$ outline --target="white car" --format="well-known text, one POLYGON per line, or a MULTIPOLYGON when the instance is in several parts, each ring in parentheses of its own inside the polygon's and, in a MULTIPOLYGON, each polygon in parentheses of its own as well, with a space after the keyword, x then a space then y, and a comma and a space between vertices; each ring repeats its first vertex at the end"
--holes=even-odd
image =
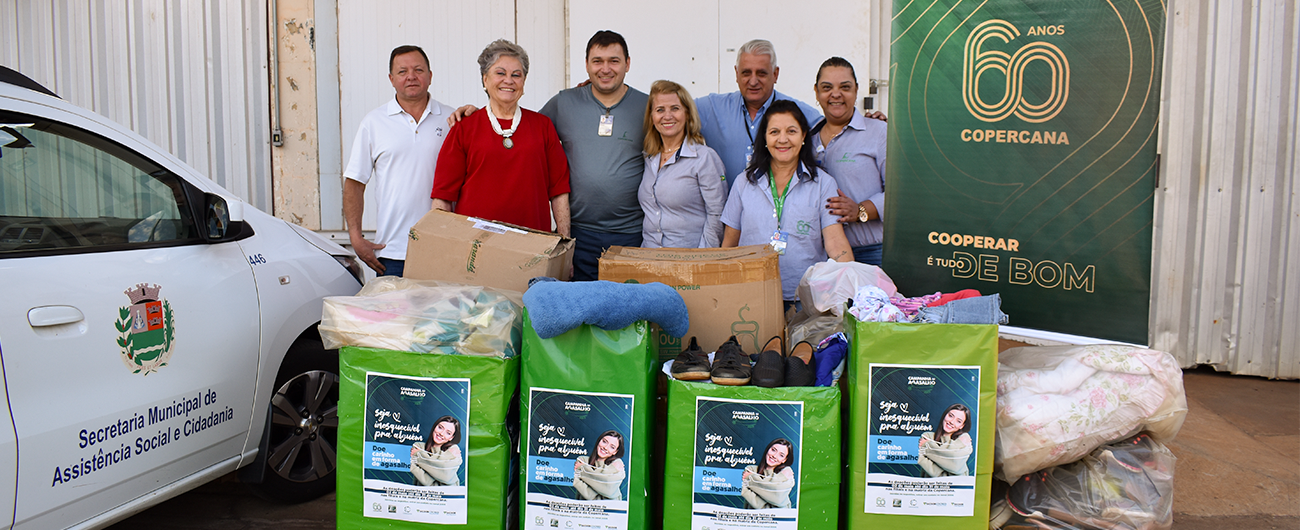
POLYGON ((105 526, 237 469, 265 495, 287 501, 307 500, 333 489, 337 422, 337 353, 324 351, 317 330, 324 296, 355 294, 360 287, 360 269, 350 252, 307 230, 289 224, 248 206, 162 149, 115 123, 64 101, 14 71, 0 67, 0 314, 0 528, 95 528, 105 526))

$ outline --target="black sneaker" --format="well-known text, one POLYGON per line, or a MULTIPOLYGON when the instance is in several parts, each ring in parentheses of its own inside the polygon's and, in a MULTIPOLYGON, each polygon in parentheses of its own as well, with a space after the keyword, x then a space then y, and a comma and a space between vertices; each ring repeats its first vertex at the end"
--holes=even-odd
POLYGON ((711 369, 711 379, 716 384, 732 386, 740 386, 750 384, 752 368, 746 355, 736 340, 735 336, 732 336, 718 348, 711 369))
POLYGON ((695 381, 706 380, 710 378, 710 366, 707 354, 698 346, 696 337, 692 337, 688 346, 675 358, 671 367, 671 375, 677 380, 695 381))

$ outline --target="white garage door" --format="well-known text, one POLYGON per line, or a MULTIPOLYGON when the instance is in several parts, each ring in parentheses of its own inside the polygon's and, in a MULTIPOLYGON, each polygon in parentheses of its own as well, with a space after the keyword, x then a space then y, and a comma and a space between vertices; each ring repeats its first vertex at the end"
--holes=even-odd
MULTIPOLYGON (((486 101, 476 60, 483 47, 495 39, 506 38, 523 46, 530 55, 530 71, 522 103, 525 108, 538 109, 556 92, 564 87, 564 1, 558 0, 519 3, 501 0, 474 2, 413 2, 398 0, 339 0, 338 5, 338 57, 341 129, 339 151, 342 156, 341 167, 345 167, 359 123, 365 114, 392 98, 394 93, 387 77, 387 62, 392 48, 410 43, 422 47, 430 58, 433 77, 430 89, 433 98, 454 107, 465 104, 484 105, 486 101)), ((374 206, 368 191, 362 228, 369 230, 375 229, 374 206)))
MULTIPOLYGON (((601 29, 616 30, 626 38, 632 63, 626 83, 646 92, 654 80, 667 79, 681 83, 696 97, 715 92, 736 92, 734 68, 737 47, 755 37, 770 40, 776 48, 780 75, 775 89, 817 107, 813 88, 817 67, 831 55, 847 58, 854 66, 860 84, 859 97, 868 96, 868 79, 887 79, 891 3, 884 0, 836 0, 796 5, 784 2, 728 0, 667 0, 659 2, 621 3, 614 8, 599 0, 570 0, 570 76, 576 80, 585 79, 585 44, 592 34, 601 29)), ((884 108, 879 99, 874 106, 884 108)))

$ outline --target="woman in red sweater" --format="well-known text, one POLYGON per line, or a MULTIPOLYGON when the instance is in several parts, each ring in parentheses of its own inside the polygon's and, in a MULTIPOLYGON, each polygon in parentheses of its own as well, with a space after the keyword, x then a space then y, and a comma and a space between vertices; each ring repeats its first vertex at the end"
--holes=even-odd
POLYGON ((513 224, 544 231, 551 231, 553 213, 555 230, 565 236, 569 236, 569 178, 567 160, 554 126, 547 117, 519 106, 528 71, 528 57, 522 47, 500 38, 488 45, 478 57, 484 87, 490 100, 483 112, 474 112, 452 128, 439 154, 432 193, 433 208, 513 224))

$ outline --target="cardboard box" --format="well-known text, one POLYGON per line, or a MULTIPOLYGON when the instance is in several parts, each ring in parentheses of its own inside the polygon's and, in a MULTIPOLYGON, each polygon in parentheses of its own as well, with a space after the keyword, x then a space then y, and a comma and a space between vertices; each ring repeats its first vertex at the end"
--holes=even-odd
POLYGON ((734 334, 746 353, 756 353, 772 336, 783 335, 785 326, 781 281, 777 254, 764 244, 748 247, 692 249, 665 248, 653 249, 610 247, 599 260, 599 279, 619 282, 661 282, 677 289, 688 309, 690 325, 687 335, 681 339, 665 335, 656 325, 656 337, 661 361, 676 357, 692 336, 697 337, 699 346, 706 351, 712 351, 734 334))
POLYGON ((517 302, 527 287, 528 280, 542 275, 567 280, 571 273, 574 241, 554 233, 542 232, 503 223, 474 218, 433 209, 411 228, 404 274, 405 278, 440 280, 469 285, 487 286, 520 294, 506 293, 517 302))

